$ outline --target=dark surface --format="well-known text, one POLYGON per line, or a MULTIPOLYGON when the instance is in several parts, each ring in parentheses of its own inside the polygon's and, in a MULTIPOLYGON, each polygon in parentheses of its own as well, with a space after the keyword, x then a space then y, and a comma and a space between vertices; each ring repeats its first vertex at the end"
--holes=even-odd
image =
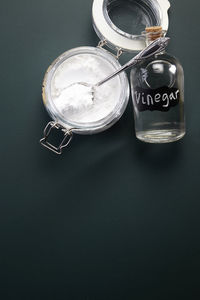
POLYGON ((58 55, 70 48, 86 45, 94 46, 99 41, 92 28, 91 13, 91 0, 18 0, 0 0, 1 80, 1 182, 0 219, 0 299, 123 299, 200 299, 200 148, 199 49, 200 2, 196 0, 171 1, 170 24, 169 35, 172 41, 168 51, 179 57, 185 71, 187 135, 181 142, 165 145, 155 145, 143 144, 135 139, 133 113, 131 102, 121 120, 107 132, 92 136, 76 136, 72 144, 62 156, 58 156, 40 147, 38 142, 42 135, 43 129, 49 119, 41 100, 41 86, 45 70, 58 55))

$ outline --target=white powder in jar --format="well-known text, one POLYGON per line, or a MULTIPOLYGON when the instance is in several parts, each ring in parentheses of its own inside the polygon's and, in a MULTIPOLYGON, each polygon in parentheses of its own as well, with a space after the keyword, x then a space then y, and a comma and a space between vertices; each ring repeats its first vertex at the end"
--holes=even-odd
POLYGON ((85 82, 91 84, 95 84, 106 77, 111 74, 116 70, 111 63, 99 56, 92 54, 78 54, 69 58, 60 65, 56 70, 52 79, 51 86, 51 95, 54 105, 59 113, 61 113, 64 118, 69 121, 79 123, 89 123, 98 121, 106 117, 113 112, 120 100, 121 86, 119 77, 117 76, 101 86, 95 89, 95 96, 92 100, 91 93, 91 88, 79 85, 78 82, 85 82))

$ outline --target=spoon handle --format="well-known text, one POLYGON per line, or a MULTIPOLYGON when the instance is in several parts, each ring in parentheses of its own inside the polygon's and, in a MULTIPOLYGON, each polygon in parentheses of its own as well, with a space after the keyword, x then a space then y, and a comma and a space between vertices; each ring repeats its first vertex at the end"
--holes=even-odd
POLYGON ((150 57, 161 52, 165 49, 169 42, 170 38, 169 38, 162 37, 157 39, 150 44, 137 55, 129 61, 114 73, 110 75, 106 78, 94 85, 97 86, 97 87, 112 79, 113 78, 123 71, 124 71, 130 67, 134 66, 135 65, 142 60, 150 57))

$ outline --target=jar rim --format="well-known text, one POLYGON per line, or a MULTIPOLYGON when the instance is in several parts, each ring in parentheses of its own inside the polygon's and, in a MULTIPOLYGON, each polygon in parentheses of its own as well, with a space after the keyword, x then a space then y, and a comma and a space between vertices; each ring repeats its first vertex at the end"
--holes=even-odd
MULTIPOLYGON (((94 0, 93 3, 92 13, 93 19, 93 25, 95 30, 97 34, 102 40, 106 40, 110 48, 119 48, 129 52, 142 50, 145 46, 145 40, 141 32, 141 35, 127 33, 116 26, 111 19, 109 15, 109 3, 115 3, 116 0, 110 2, 110 0, 94 0)), ((151 24, 154 25, 158 25, 162 26, 163 30, 167 31, 169 23, 168 15, 168 11, 170 4, 168 0, 148 0, 149 6, 152 5, 150 13, 156 15, 157 21, 158 24, 151 24)), ((140 6, 144 5, 144 2, 141 0, 137 0, 140 2, 140 6)), ((145 5, 147 5, 147 1, 145 1, 145 5)))

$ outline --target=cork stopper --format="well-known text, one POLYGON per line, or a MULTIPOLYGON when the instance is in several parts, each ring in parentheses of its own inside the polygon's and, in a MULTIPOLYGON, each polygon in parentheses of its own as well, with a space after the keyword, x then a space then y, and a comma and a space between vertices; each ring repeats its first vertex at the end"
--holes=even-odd
POLYGON ((154 26, 150 27, 146 27, 145 30, 146 35, 148 39, 148 41, 153 41, 157 39, 158 38, 163 36, 163 30, 161 26, 154 26))

